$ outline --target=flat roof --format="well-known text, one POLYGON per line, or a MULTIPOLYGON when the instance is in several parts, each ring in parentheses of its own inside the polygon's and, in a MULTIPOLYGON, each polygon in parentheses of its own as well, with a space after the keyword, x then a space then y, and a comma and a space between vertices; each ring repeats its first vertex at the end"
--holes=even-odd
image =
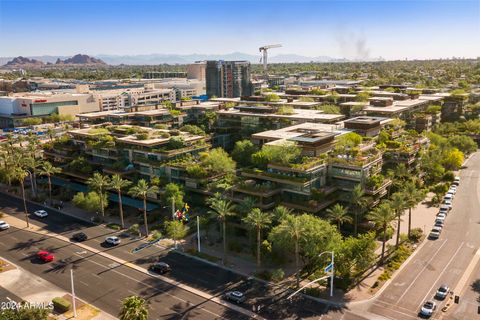
POLYGON ((275 130, 270 130, 258 133, 253 134, 251 138, 262 139, 286 139, 286 140, 307 135, 308 134, 315 134, 327 136, 329 134, 333 134, 337 135, 345 133, 351 131, 342 128, 336 124, 326 124, 318 123, 306 122, 303 123, 287 127, 275 130))
POLYGON ((294 114, 290 115, 271 113, 266 114, 254 112, 254 110, 248 112, 236 109, 230 110, 222 110, 217 113, 221 115, 246 116, 266 117, 275 118, 295 119, 299 119, 322 120, 339 120, 344 118, 346 116, 339 114, 327 114, 320 110, 302 109, 293 109, 294 114))

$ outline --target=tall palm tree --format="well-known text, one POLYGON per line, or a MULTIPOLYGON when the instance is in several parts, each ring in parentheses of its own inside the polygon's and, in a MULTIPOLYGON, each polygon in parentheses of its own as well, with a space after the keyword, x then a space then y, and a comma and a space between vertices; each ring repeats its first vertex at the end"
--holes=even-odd
POLYGON ((257 236, 257 247, 256 254, 257 264, 257 268, 259 268, 261 263, 260 251, 261 241, 261 230, 268 227, 268 225, 272 222, 270 214, 264 213, 258 208, 253 208, 251 212, 244 218, 241 220, 245 223, 256 230, 257 236))
POLYGON ((209 211, 210 213, 215 215, 220 222, 222 226, 223 248, 223 257, 222 261, 225 265, 227 261, 226 226, 226 221, 227 217, 235 215, 235 205, 230 201, 224 199, 218 192, 213 197, 207 200, 209 205, 212 210, 209 211))
POLYGON ((347 214, 347 209, 345 208, 341 205, 337 203, 331 208, 327 209, 327 217, 328 219, 337 223, 338 230, 340 231, 341 227, 342 224, 346 222, 352 222, 352 218, 347 214))
POLYGON ((362 184, 357 184, 353 189, 350 195, 350 201, 352 208, 351 208, 354 214, 354 236, 357 236, 358 230, 358 215, 360 210, 361 212, 365 204, 364 191, 361 185, 362 184))
POLYGON ((275 207, 272 212, 274 222, 279 223, 289 215, 292 214, 292 209, 286 207, 281 205, 275 207))
POLYGON ((122 189, 127 187, 131 185, 131 184, 130 180, 122 179, 120 175, 117 174, 112 176, 110 184, 110 187, 116 190, 117 191, 118 199, 119 209, 121 224, 122 229, 125 229, 124 222, 123 208, 122 201, 122 189))
POLYGON ((122 308, 119 315, 120 320, 148 320, 148 306, 146 300, 138 296, 133 295, 125 298, 122 302, 122 308))
POLYGON ((395 215, 392 209, 388 203, 384 202, 379 205, 368 214, 368 219, 369 219, 382 229, 383 233, 382 246, 382 251, 381 256, 380 263, 383 263, 385 250, 385 246, 387 239, 386 240, 387 234, 387 229, 391 222, 395 219, 395 215))
POLYGON ((153 194, 158 193, 159 189, 157 186, 150 186, 146 180, 142 179, 140 179, 135 186, 134 186, 129 190, 129 194, 135 197, 142 198, 143 200, 143 209, 144 221, 146 236, 148 237, 149 234, 147 216, 147 197, 149 194, 153 194))
POLYGON ((255 208, 257 204, 257 200, 255 198, 251 197, 247 197, 243 199, 243 201, 239 204, 237 206, 237 210, 240 214, 244 216, 248 214, 255 208))
POLYGON ((29 221, 27 207, 25 193, 24 182, 25 184, 25 178, 29 175, 26 171, 19 167, 18 167, 14 169, 13 174, 14 180, 16 180, 20 183, 22 192, 22 196, 24 208, 25 218, 27 226, 28 229, 29 225, 29 221))
POLYGON ((407 182, 404 187, 403 192, 405 197, 406 207, 409 211, 408 220, 408 236, 410 239, 411 231, 411 223, 412 217, 411 215, 412 209, 416 207, 419 201, 421 201, 422 197, 422 193, 418 190, 413 182, 407 182))
POLYGON ((49 200, 51 206, 52 204, 52 189, 51 176, 59 173, 63 170, 61 168, 53 166, 50 162, 46 161, 45 161, 40 169, 40 175, 42 175, 47 176, 48 182, 49 196, 49 200))
POLYGON ((402 216, 406 206, 405 197, 404 193, 399 192, 397 192, 393 194, 392 195, 389 202, 390 206, 395 213, 395 214, 397 218, 397 229, 396 242, 396 246, 397 248, 399 244, 400 234, 401 216, 402 216))
POLYGON ((281 223, 278 227, 287 234, 291 238, 294 243, 295 258, 296 280, 296 284, 298 288, 300 283, 299 264, 300 266, 299 259, 299 244, 305 230, 305 226, 303 225, 301 220, 299 216, 293 215, 288 215, 281 223))
POLYGON ((110 181, 108 176, 95 172, 93 176, 87 180, 87 184, 100 195, 100 202, 102 218, 103 220, 105 216, 104 209, 105 209, 104 204, 104 195, 105 191, 110 185, 110 181))

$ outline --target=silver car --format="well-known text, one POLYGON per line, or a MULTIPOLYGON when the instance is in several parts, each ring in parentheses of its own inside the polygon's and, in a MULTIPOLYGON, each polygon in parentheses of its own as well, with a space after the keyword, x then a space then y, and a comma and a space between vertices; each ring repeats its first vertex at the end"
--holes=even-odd
POLYGON ((224 296, 225 300, 233 301, 234 302, 238 304, 244 302, 246 299, 245 294, 239 291, 228 291, 224 296))
POLYGON ((421 315, 429 317, 433 314, 436 309, 436 303, 433 301, 429 300, 425 302, 421 308, 420 313, 421 315))
POLYGON ((10 225, 4 221, 0 221, 0 230, 6 230, 10 228, 10 225))
POLYGON ((435 297, 441 300, 445 299, 448 294, 450 290, 449 286, 444 284, 443 283, 438 289, 435 295, 435 297))

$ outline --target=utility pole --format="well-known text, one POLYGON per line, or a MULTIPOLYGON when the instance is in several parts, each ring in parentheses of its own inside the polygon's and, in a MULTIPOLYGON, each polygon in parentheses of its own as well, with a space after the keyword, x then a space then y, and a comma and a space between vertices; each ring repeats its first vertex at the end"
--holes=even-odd
POLYGON ((172 195, 171 205, 172 215, 172 219, 175 220, 175 199, 172 195))
POLYGON ((197 214, 197 246, 198 252, 201 252, 200 239, 200 234, 199 217, 197 214))
POLYGON ((331 273, 330 290, 330 297, 333 297, 333 290, 334 274, 335 274, 334 267, 334 251, 331 251, 331 260, 332 268, 331 273))
POLYGON ((74 288, 73 271, 73 269, 70 269, 71 279, 71 283, 72 297, 73 313, 73 317, 75 318, 77 317, 76 308, 76 300, 74 288))

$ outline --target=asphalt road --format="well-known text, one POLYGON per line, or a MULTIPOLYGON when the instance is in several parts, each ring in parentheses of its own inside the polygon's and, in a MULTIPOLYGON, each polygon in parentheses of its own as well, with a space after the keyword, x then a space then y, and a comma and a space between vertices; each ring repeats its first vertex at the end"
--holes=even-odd
MULTIPOLYGON (((61 287, 67 283, 65 270, 71 263, 78 269, 76 279, 82 283, 77 296, 112 314, 118 313, 120 300, 133 292, 149 299, 155 312, 161 318, 176 319, 188 312, 190 317, 197 319, 212 319, 216 317, 223 317, 229 319, 240 319, 244 316, 178 288, 167 284, 160 280, 123 266, 117 266, 110 260, 93 254, 68 243, 13 228, 9 231, 0 233, 0 253, 26 269, 61 287), (47 249, 56 253, 57 259, 52 265, 34 265, 29 256, 38 249, 47 249), (96 289, 100 284, 102 289, 96 289)), ((259 282, 250 282, 242 276, 221 268, 166 250, 159 246, 145 248, 135 254, 131 251, 145 242, 101 226, 96 226, 69 216, 47 209, 49 216, 44 219, 31 216, 31 222, 45 229, 68 237, 77 232, 81 231, 87 234, 89 238, 84 244, 146 268, 155 261, 165 261, 173 268, 168 277, 216 296, 230 290, 240 290, 246 293, 247 300, 242 306, 249 309, 260 306, 260 314, 268 319, 281 319, 316 318, 327 313, 332 309, 327 305, 297 296, 292 302, 285 299, 289 292, 277 291, 259 282), (104 245, 104 240, 107 235, 119 235, 123 243, 113 248, 104 245)), ((0 210, 23 219, 20 200, 0 193, 0 210)), ((28 210, 32 212, 43 207, 29 203, 28 210)))
POLYGON ((457 289, 455 293, 460 295, 460 304, 453 307, 445 314, 440 311, 446 302, 437 300, 438 308, 432 319, 480 319, 477 310, 478 303, 476 299, 479 293, 474 293, 471 288, 471 284, 476 278, 480 278, 480 270, 478 264, 475 268, 467 269, 480 246, 480 203, 479 199, 480 183, 480 153, 475 153, 467 163, 465 169, 460 172, 461 181, 453 203, 453 208, 447 217, 445 226, 439 240, 428 240, 412 259, 373 303, 368 310, 371 313, 380 315, 387 319, 402 320, 418 319, 419 310, 424 301, 433 298, 438 287, 443 284, 449 285, 452 290, 457 289), (468 281, 461 281, 466 284, 460 288, 456 288, 464 274, 468 281))

